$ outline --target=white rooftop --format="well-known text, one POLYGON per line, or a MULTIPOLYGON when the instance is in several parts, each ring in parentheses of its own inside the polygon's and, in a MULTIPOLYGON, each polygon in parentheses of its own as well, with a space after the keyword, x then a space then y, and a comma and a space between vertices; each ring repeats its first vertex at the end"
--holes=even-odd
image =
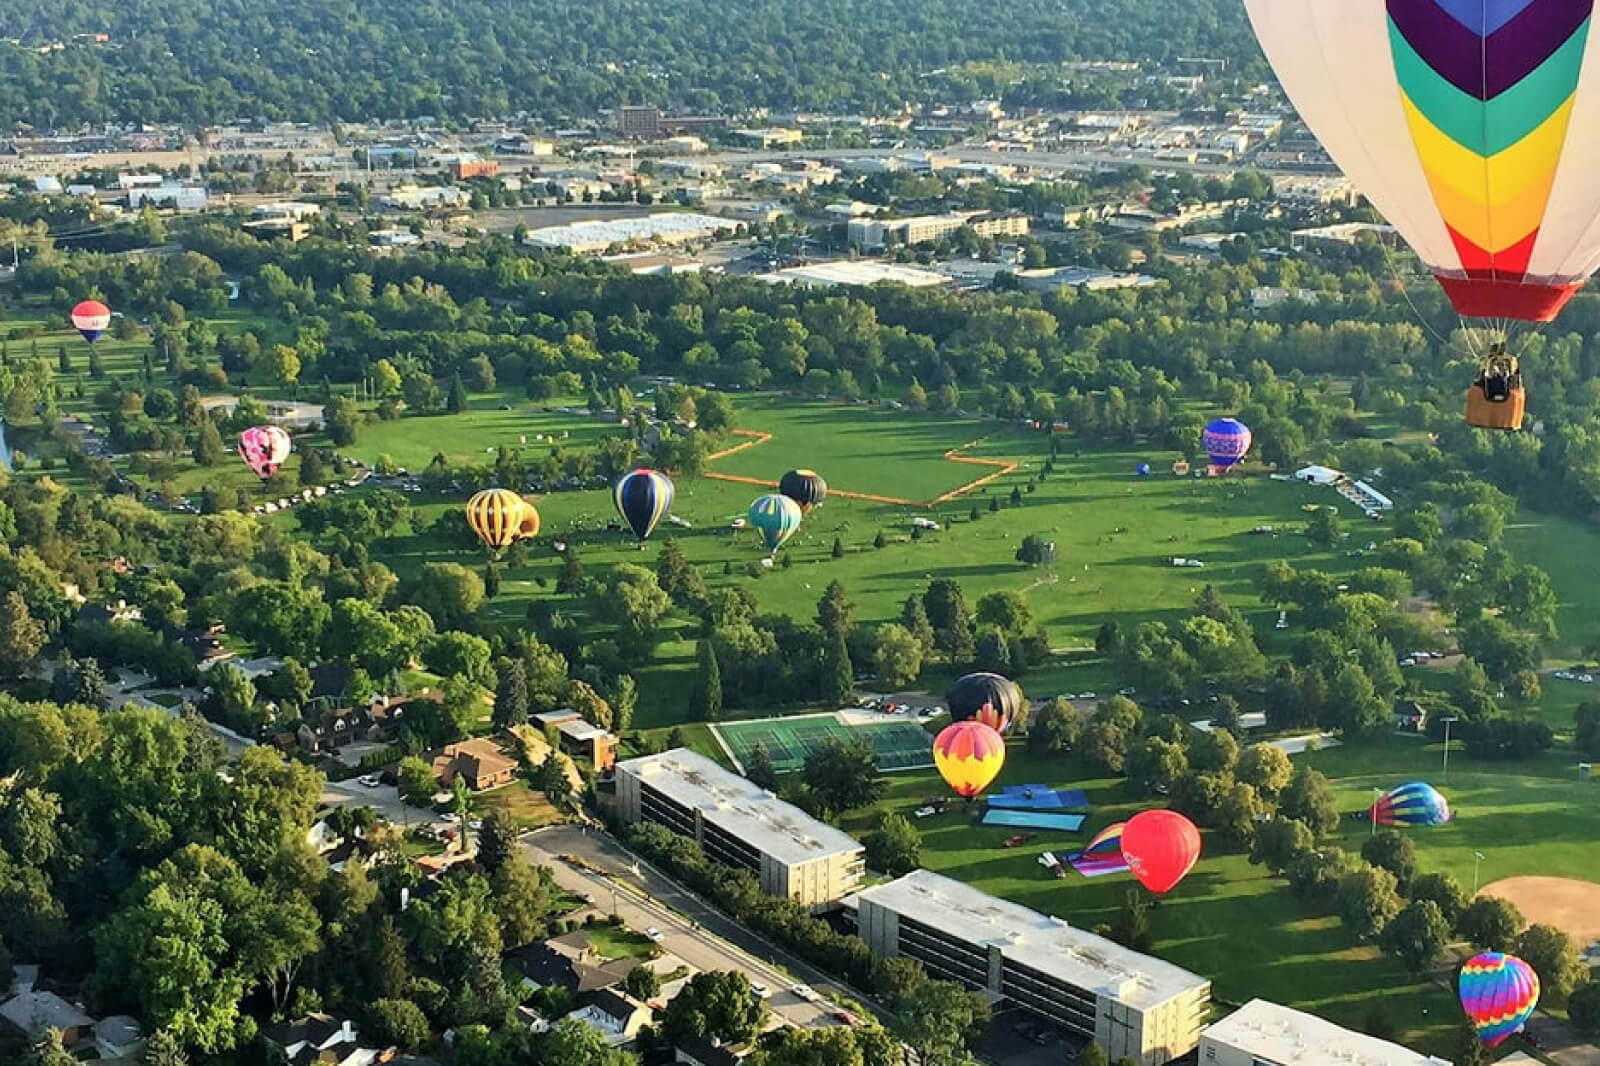
POLYGON ((706 757, 685 747, 655 755, 636 758, 619 763, 616 771, 639 778, 680 805, 700 811, 705 820, 785 864, 792 865, 831 855, 859 851, 862 845, 848 835, 820 821, 706 757))
POLYGON ((939 273, 905 265, 867 260, 842 260, 789 268, 757 276, 757 280, 773 283, 797 283, 821 286, 863 286, 886 282, 898 283, 917 288, 938 286, 948 284, 949 278, 939 273))
POLYGON ((1142 1010, 1152 1009, 1192 990, 1209 987, 1209 980, 1163 960, 1128 949, 1114 942, 1012 902, 992 896, 969 885, 926 870, 918 870, 898 879, 863 890, 856 898, 862 903, 870 902, 974 944, 997 945, 1003 956, 1030 968, 1142 1010))
POLYGON ((579 248, 636 241, 681 239, 709 235, 734 229, 736 223, 728 219, 694 213, 656 213, 645 217, 585 220, 562 226, 541 227, 527 234, 527 242, 536 246, 556 248, 565 247, 579 248))
POLYGON ((1256 998, 1202 1032, 1202 1044, 1208 1040, 1250 1053, 1253 1057, 1286 1066, 1449 1066, 1449 1061, 1421 1054, 1396 1044, 1346 1029, 1317 1016, 1256 998))

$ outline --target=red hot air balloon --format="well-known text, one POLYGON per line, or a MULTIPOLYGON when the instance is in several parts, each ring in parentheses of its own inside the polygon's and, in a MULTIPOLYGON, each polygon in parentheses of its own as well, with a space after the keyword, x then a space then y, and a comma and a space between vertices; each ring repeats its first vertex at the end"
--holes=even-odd
POLYGON ((1201 837, 1195 825, 1180 813, 1168 810, 1149 810, 1136 815, 1127 822, 1122 832, 1121 849, 1124 860, 1142 885, 1156 894, 1164 894, 1176 886, 1194 866, 1201 853, 1201 837))
POLYGON ((109 327, 112 316, 111 312, 105 304, 94 300, 85 300, 76 305, 72 310, 70 317, 73 325, 88 342, 92 343, 109 327))

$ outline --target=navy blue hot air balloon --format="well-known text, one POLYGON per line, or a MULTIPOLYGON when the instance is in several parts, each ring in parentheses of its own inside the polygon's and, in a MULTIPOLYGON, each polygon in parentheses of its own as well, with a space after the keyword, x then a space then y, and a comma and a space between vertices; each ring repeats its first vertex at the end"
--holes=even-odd
POLYGON ((675 493, 673 483, 666 475, 652 469, 640 468, 625 475, 614 485, 614 500, 618 513, 641 543, 646 539, 672 507, 675 493))
POLYGON ((1244 459, 1252 443, 1253 435, 1248 426, 1234 418, 1219 418, 1209 423, 1203 431, 1202 442, 1212 466, 1220 470, 1230 469, 1244 459))

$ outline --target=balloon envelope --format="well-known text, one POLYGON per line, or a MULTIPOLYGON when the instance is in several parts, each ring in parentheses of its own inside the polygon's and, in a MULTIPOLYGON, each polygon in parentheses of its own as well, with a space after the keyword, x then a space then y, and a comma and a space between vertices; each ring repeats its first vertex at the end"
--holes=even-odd
POLYGON ((1538 975, 1526 962, 1513 956, 1495 952, 1486 952, 1475 956, 1463 964, 1458 980, 1458 992, 1461 1003, 1480 1040, 1488 1047, 1496 1046, 1522 1027, 1537 1006, 1540 990, 1538 975))
POLYGON ((933 747, 935 763, 945 782, 960 796, 971 799, 991 783, 1001 770, 1005 757, 1005 741, 995 730, 976 721, 970 720, 950 724, 936 737, 933 747))
POLYGON ((1146 462, 1140 462, 1136 468, 1136 473, 1141 477, 1150 475, 1151 470, 1150 464, 1146 462))
POLYGON ((1230 468, 1242 460, 1248 452, 1254 436, 1247 426, 1233 418, 1220 418, 1209 423, 1203 430, 1202 442, 1213 466, 1222 469, 1230 468))
POLYGON ((976 720, 1003 734, 1009 730, 1018 717, 1024 702, 1023 692, 1016 683, 998 674, 980 672, 966 675, 958 679, 946 693, 945 698, 953 722, 976 720))
POLYGON ((1585 120, 1600 89, 1587 0, 1245 0, 1257 36, 1291 103, 1344 173, 1410 244, 1461 315, 1549 322, 1600 263, 1600 183, 1593 181, 1594 161, 1600 157, 1600 123, 1585 120))
POLYGON ((788 496, 780 494, 768 494, 757 498, 750 506, 747 517, 749 525, 759 531, 768 550, 774 553, 798 530, 802 520, 801 506, 788 496))
POLYGON ((779 492, 797 503, 803 512, 807 512, 824 501, 827 491, 826 481, 814 471, 807 469, 793 469, 784 474, 779 483, 779 492))
POLYGON ((517 535, 519 539, 532 539, 538 535, 541 525, 541 517, 533 501, 524 497, 522 501, 522 519, 519 525, 517 535))
POLYGON ((664 473, 641 467, 625 475, 614 485, 614 502, 619 515, 641 542, 646 539, 671 508, 675 495, 673 483, 664 473))
POLYGON ((237 451, 249 467, 263 480, 272 477, 286 460, 291 450, 291 440, 286 431, 275 425, 251 427, 241 433, 237 451))
POLYGON ((1397 787, 1378 799, 1368 810, 1369 818, 1382 826, 1436 826, 1450 821, 1452 815, 1446 798, 1430 785, 1420 781, 1412 781, 1397 787))
POLYGON ((1093 837, 1083 850, 1085 855, 1107 854, 1114 853, 1120 854, 1122 833, 1126 825, 1126 822, 1117 822, 1105 828, 1093 837))
POLYGON ((1137 878, 1146 888, 1160 895, 1168 892, 1184 878, 1200 857, 1201 840, 1198 830, 1190 820, 1175 811, 1165 810, 1148 810, 1136 815, 1127 822, 1122 831, 1121 850, 1124 860, 1137 878))
MULTIPOLYGON (((496 550, 503 549, 518 537, 524 517, 525 504, 518 495, 508 490, 496 488, 478 492, 466 503, 466 514, 469 526, 486 546, 496 550)), ((537 516, 533 522, 537 530, 537 516)))
POLYGON ((99 301, 87 300, 81 302, 74 307, 70 316, 73 325, 87 341, 93 343, 109 326, 112 316, 108 307, 99 301))

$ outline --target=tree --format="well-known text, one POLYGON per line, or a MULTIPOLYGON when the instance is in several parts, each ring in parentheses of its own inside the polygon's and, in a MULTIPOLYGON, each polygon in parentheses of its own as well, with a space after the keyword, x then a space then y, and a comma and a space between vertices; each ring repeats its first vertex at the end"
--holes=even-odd
POLYGON ((1071 750, 1077 742, 1081 726, 1080 716, 1069 700, 1063 697, 1054 697, 1030 718, 1027 735, 1027 746, 1030 751, 1040 754, 1058 754, 1071 750))
POLYGON ((533 784, 536 789, 542 792, 558 810, 570 810, 572 806, 572 783, 569 773, 569 763, 566 757, 558 751, 552 750, 535 770, 533 784))
POLYGON ((603 729, 611 730, 614 724, 614 714, 608 703, 586 682, 579 680, 573 680, 568 684, 567 701, 569 705, 583 720, 603 729))
POLYGON ((695 974, 669 1002, 659 1017, 658 1029, 668 1042, 693 1037, 729 1044, 746 1042, 754 1037, 758 1030, 764 1013, 764 1004, 751 988, 749 979, 744 973, 710 971, 695 974))
POLYGON ((1158 736, 1151 736, 1144 739, 1127 751, 1123 769, 1130 782, 1149 790, 1168 789, 1189 768, 1185 749, 1179 744, 1170 742, 1158 736))
POLYGON ((323 413, 330 439, 336 447, 345 447, 352 445, 356 442, 362 419, 361 413, 355 399, 345 394, 333 398, 332 402, 325 405, 323 413))
POLYGON ((1437 904, 1446 922, 1453 928, 1467 903, 1464 889, 1452 875, 1445 873, 1426 873, 1415 877, 1410 883, 1409 896, 1414 901, 1429 900, 1437 904))
POLYGON ((379 998, 398 998, 404 994, 410 979, 405 943, 391 915, 383 914, 377 923, 374 946, 368 958, 368 989, 379 998))
POLYGON ((1339 540, 1339 522, 1337 510, 1334 506, 1321 506, 1311 513, 1306 530, 1307 537, 1312 543, 1325 548, 1334 546, 1339 540))
POLYGON ((661 981, 659 975, 647 964, 637 964, 624 977, 622 984, 623 991, 633 998, 642 1002, 647 1001, 659 994, 661 989, 661 981))
POLYGON ((428 1043, 431 1031, 427 1018, 415 1003, 406 999, 381 999, 372 1003, 368 1009, 370 1023, 379 1046, 395 1046, 408 1053, 420 1051, 428 1043))
MULTIPOLYGON (((1249 850, 1256 836, 1259 817, 1270 809, 1260 798, 1254 788, 1247 783, 1234 781, 1226 790, 1213 813, 1212 822, 1222 842, 1235 850, 1249 850)), ((1226 771, 1217 775, 1227 779, 1226 771)))
POLYGON ((1417 870, 1416 846, 1411 839, 1391 829, 1387 829, 1372 835, 1363 844, 1361 850, 1362 858, 1374 865, 1388 870, 1395 876, 1400 893, 1406 894, 1417 870))
POLYGON ((1588 967, 1579 959, 1572 941, 1564 931, 1550 925, 1537 923, 1530 926, 1521 934, 1515 954, 1531 965, 1539 977, 1542 1004, 1557 1008, 1563 1006, 1577 987, 1589 979, 1588 967))
POLYGON ((44 625, 34 618, 21 594, 11 590, 0 605, 0 671, 9 677, 18 677, 31 666, 45 645, 47 637, 44 625))
POLYGON ((486 687, 496 682, 491 648, 485 639, 469 633, 453 629, 437 634, 427 642, 423 650, 423 662, 436 673, 447 678, 463 678, 480 687, 486 687))
POLYGON ((850 601, 843 585, 835 579, 828 586, 817 607, 817 622, 824 632, 832 636, 848 636, 853 626, 852 617, 855 605, 850 601))
POLYGON ((765 745, 758 742, 752 749, 745 761, 745 776, 753 783, 769 791, 776 792, 778 785, 778 776, 765 745))
POLYGON ((981 671, 1009 675, 1015 673, 1011 650, 1005 632, 998 628, 990 626, 978 638, 974 653, 974 666, 981 671))
POLYGON ((1199 771, 1229 772, 1234 770, 1239 756, 1239 746, 1232 734, 1224 730, 1215 729, 1193 738, 1189 744, 1188 763, 1199 771))
POLYGON ((921 672, 923 661, 923 647, 916 637, 902 625, 887 623, 877 627, 875 632, 874 673, 879 686, 893 690, 903 687, 913 682, 921 672))
POLYGON ((1129 746, 1127 734, 1120 727, 1108 722, 1094 721, 1082 732, 1078 744, 1078 750, 1088 761, 1110 773, 1122 773, 1129 746))
POLYGON ((424 806, 430 801, 437 788, 436 779, 430 766, 420 758, 409 756, 402 759, 396 768, 396 775, 399 795, 407 803, 414 806, 424 806))
POLYGON ((501 730, 527 723, 529 710, 529 696, 526 667, 522 659, 503 657, 496 661, 496 681, 494 701, 493 724, 501 730))
POLYGON ((717 721, 721 716, 723 705, 723 690, 719 663, 713 642, 709 638, 698 641, 697 654, 697 672, 690 698, 690 712, 696 719, 706 721, 717 721))
POLYGON ((548 935, 546 920, 551 910, 553 893, 553 880, 548 870, 532 866, 518 855, 513 854, 490 875, 489 882, 503 947, 509 950, 525 945, 548 935))
MULTIPOLYGON (((921 597, 913 594, 904 602, 899 622, 916 640, 921 648, 923 656, 930 655, 935 648, 934 633, 921 597)), ((1600 719, 1600 705, 1597 705, 1597 719, 1600 719)))
POLYGON ((1482 951, 1515 952, 1518 945, 1518 938, 1527 923, 1518 909, 1508 901, 1496 897, 1480 896, 1471 901, 1463 910, 1456 924, 1456 932, 1482 951))
POLYGON ((1289 783, 1293 774, 1293 768, 1289 757, 1280 749, 1270 744, 1263 742, 1250 745, 1241 754, 1233 770, 1237 779, 1252 786, 1264 797, 1277 797, 1289 783))
POLYGON ((872 868, 896 878, 920 867, 922 835, 905 816, 883 811, 878 817, 874 827, 863 841, 866 862, 872 868))
POLYGON ((1150 914, 1151 902, 1148 896, 1139 888, 1131 886, 1124 893, 1123 900, 1116 917, 1111 925, 1110 938, 1120 944, 1137 951, 1147 951, 1151 943, 1150 914))
POLYGON ((842 558, 845 554, 845 548, 841 537, 836 536, 833 542, 830 553, 832 558, 842 558))
POLYGON ((633 564, 619 562, 601 578, 591 583, 588 599, 591 611, 597 619, 617 626, 617 641, 626 653, 641 661, 648 657, 654 646, 660 622, 672 606, 672 600, 660 585, 654 572, 633 564))
POLYGON ((446 405, 447 411, 452 414, 457 414, 466 410, 468 405, 468 399, 465 385, 459 372, 452 374, 446 405))
POLYGON ((584 572, 582 564, 575 549, 569 544, 567 551, 563 553, 563 561, 555 586, 558 593, 565 595, 578 595, 584 591, 584 572))
POLYGON ((321 485, 325 479, 324 466, 321 453, 317 448, 307 447, 300 451, 301 459, 298 474, 299 484, 303 487, 311 487, 321 485))
POLYGON ((1375 936, 1401 910, 1401 901, 1397 892, 1394 875, 1383 869, 1364 864, 1358 868, 1346 874, 1339 880, 1335 898, 1338 915, 1346 926, 1359 938, 1365 940, 1375 936))
POLYGON ((192 458, 197 465, 210 468, 219 465, 224 459, 225 451, 217 424, 208 417, 204 417, 198 429, 192 452, 192 458))
POLYGON ((1453 1050, 1449 1057, 1455 1066, 1487 1066, 1488 1058, 1483 1044, 1470 1019, 1463 1019, 1458 1027, 1454 1037, 1453 1050))
POLYGON ((1571 994, 1568 1004, 1569 1019, 1578 1030, 1589 1035, 1600 1035, 1600 981, 1592 980, 1582 984, 1571 994))
POLYGON ((1281 795, 1279 807, 1282 816, 1302 821, 1319 838, 1330 835, 1337 829, 1339 817, 1336 797, 1326 777, 1318 771, 1303 766, 1296 771, 1281 795))
POLYGON ((1431 900, 1416 900, 1406 905, 1382 930, 1380 943, 1384 950, 1397 956, 1411 973, 1420 974, 1426 971, 1432 962, 1448 943, 1450 928, 1438 905, 1431 900))
POLYGON ((297 381, 302 369, 300 357, 294 348, 286 345, 278 344, 271 347, 264 353, 261 365, 264 371, 273 383, 282 386, 294 385, 297 381))
MULTIPOLYGON (((599 1030, 576 1018, 567 1017, 561 1020, 537 1041, 531 1061, 544 1066, 634 1066, 638 1060, 630 1054, 611 1048, 599 1030)), ((457 1062, 461 1059, 458 1051, 457 1062)))
POLYGON ((147 1040, 141 1060, 141 1066, 188 1066, 188 1059, 183 1050, 182 1046, 169 1030, 161 1029, 152 1033, 147 1040))
POLYGON ((508 862, 517 860, 516 843, 519 831, 515 821, 505 809, 496 807, 483 818, 482 826, 477 835, 477 863, 487 874, 492 875, 508 862))
POLYGON ((881 796, 884 787, 876 756, 871 747, 862 741, 830 737, 807 755, 804 764, 804 776, 808 793, 819 808, 828 813, 835 814, 872 804, 881 796))
POLYGON ((941 980, 928 980, 915 987, 899 1005, 897 1035, 917 1053, 921 1061, 929 1066, 949 1066, 966 1061, 966 1049, 969 1043, 979 1037, 988 1024, 990 1013, 987 1000, 955 983, 941 980))
POLYGON ((1315 850, 1315 837, 1302 821, 1277 816, 1257 829, 1249 857, 1250 863, 1264 865, 1276 876, 1284 876, 1295 861, 1315 850))
POLYGON ((844 632, 834 632, 832 642, 823 664, 821 696, 822 700, 835 706, 843 706, 850 698, 853 688, 853 670, 844 632))
POLYGON ((484 590, 482 578, 474 571, 458 563, 440 562, 429 562, 424 564, 411 595, 411 602, 423 608, 441 629, 458 629, 470 621, 483 602, 484 590))

